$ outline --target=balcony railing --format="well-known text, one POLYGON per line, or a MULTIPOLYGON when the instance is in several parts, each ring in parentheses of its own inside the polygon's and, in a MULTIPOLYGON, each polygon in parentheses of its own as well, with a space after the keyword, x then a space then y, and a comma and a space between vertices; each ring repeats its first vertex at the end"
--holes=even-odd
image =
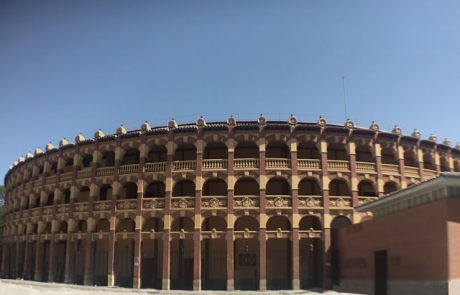
POLYGON ((330 196, 329 199, 329 204, 331 208, 351 208, 352 206, 352 197, 348 196, 330 196))
POLYGON ((255 169, 259 168, 259 159, 255 158, 246 158, 242 159, 234 159, 234 168, 237 169, 249 169, 253 168, 255 169))
POLYGON ((299 203, 299 207, 312 208, 320 208, 323 206, 322 201, 323 200, 322 196, 308 196, 300 195, 299 197, 298 195, 299 203))
POLYGON ((115 174, 115 167, 102 167, 97 169, 96 174, 98 176, 109 176, 115 174))
POLYGON ((399 167, 398 165, 390 164, 382 164, 382 173, 388 175, 399 175, 399 167))
POLYGON ((357 172, 366 173, 375 173, 376 171, 375 167, 375 163, 363 162, 356 162, 356 166, 357 172))
POLYGON ((71 210, 71 204, 61 204, 57 206, 57 212, 60 213, 69 213, 71 210))
POLYGON ((124 200, 117 200, 117 209, 120 210, 131 210, 136 209, 137 205, 137 199, 128 199, 124 200))
POLYGON ((171 208, 176 209, 181 209, 194 208, 195 206, 195 197, 183 196, 185 197, 172 197, 171 206, 171 208))
POLYGON ((147 199, 143 199, 143 209, 160 209, 165 208, 165 198, 151 198, 147 199))
POLYGON ((280 158, 269 158, 265 160, 266 168, 269 169, 285 169, 290 167, 290 159, 280 158))
POLYGON ((72 179, 73 173, 71 172, 65 172, 67 173, 62 173, 60 176, 60 180, 63 181, 67 181, 72 179))
POLYGON ((57 180, 57 175, 51 175, 53 176, 48 176, 46 179, 46 184, 51 184, 56 182, 57 180))
POLYGON ((298 159, 297 162, 298 169, 305 170, 320 170, 321 168, 321 161, 317 159, 298 159))
POLYGON ((81 202, 83 203, 78 203, 74 204, 74 211, 77 212, 88 212, 90 208, 89 207, 89 203, 87 202, 81 202))
POLYGON ((84 168, 78 171, 77 172, 77 178, 87 178, 91 177, 92 171, 91 167, 87 167, 89 168, 84 168))
POLYGON ((203 169, 227 169, 227 163, 228 163, 227 159, 204 159, 203 162, 203 169))
POLYGON ((438 173, 434 170, 428 169, 424 169, 424 177, 427 178, 431 178, 436 176, 437 174, 438 173))
POLYGON ((328 169, 331 171, 348 171, 349 169, 349 162, 345 160, 328 160, 328 169))
POLYGON ((417 167, 405 166, 405 175, 409 177, 419 177, 419 168, 417 167))
POLYGON ((186 161, 174 161, 173 163, 173 167, 175 171, 186 170, 195 170, 196 168, 196 160, 188 160, 186 161))
POLYGON ((139 164, 132 164, 130 165, 124 165, 120 166, 119 170, 119 174, 127 174, 138 173, 139 171, 139 164))
POLYGON ((94 211, 108 211, 112 209, 112 202, 111 200, 105 201, 98 201, 94 202, 94 211))
POLYGON ((266 197, 267 207, 270 208, 288 208, 292 206, 292 200, 291 196, 287 195, 267 195, 266 197))
POLYGON ((202 196, 201 206, 204 208, 226 208, 227 206, 227 197, 225 196, 204 196, 203 198, 202 196))
POLYGON ((167 162, 155 162, 153 163, 146 163, 144 167, 146 173, 147 172, 155 172, 166 171, 166 168, 167 162))
POLYGON ((259 201, 259 196, 251 195, 247 195, 249 196, 234 196, 234 207, 239 208, 255 208, 259 207, 260 202, 259 201))

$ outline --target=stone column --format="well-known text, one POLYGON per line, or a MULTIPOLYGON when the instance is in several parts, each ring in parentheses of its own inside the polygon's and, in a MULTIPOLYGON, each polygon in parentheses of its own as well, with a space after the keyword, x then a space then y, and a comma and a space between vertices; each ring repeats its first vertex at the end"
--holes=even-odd
POLYGON ((1 278, 5 277, 6 273, 6 266, 7 252, 7 246, 6 241, 2 246, 2 258, 1 262, 0 277, 1 278))
POLYGON ((322 176, 322 181, 321 183, 323 195, 323 205, 325 212, 328 212, 329 208, 329 181, 328 168, 327 147, 327 142, 325 139, 321 139, 319 146, 321 164, 322 176))
POLYGON ((377 176, 377 196, 381 198, 384 194, 384 188, 383 177, 382 166, 381 147, 379 143, 375 143, 374 146, 374 151, 376 168, 377 176))
POLYGON ((300 240, 299 235, 299 230, 298 228, 294 228, 292 232, 291 241, 292 239, 292 289, 295 290, 299 290, 300 288, 300 265, 299 244, 300 240))
POLYGON ((266 277, 266 239, 267 241, 266 234, 266 229, 264 228, 260 228, 259 235, 259 291, 263 291, 267 290, 266 277))
POLYGON ((407 185, 405 177, 405 169, 404 152, 404 148, 400 145, 398 145, 397 150, 397 151, 399 170, 401 177, 401 183, 400 188, 403 189, 407 187, 407 185))
POLYGON ((424 177, 424 165, 423 152, 421 148, 419 147, 419 143, 418 141, 417 146, 416 155, 418 160, 419 172, 420 180, 423 181, 424 177))
POLYGON ((113 216, 111 217, 110 228, 110 234, 108 246, 108 278, 107 282, 109 287, 113 287, 115 283, 114 263, 115 247, 116 236, 115 233, 115 217, 113 216))
POLYGON ((228 151, 228 167, 227 171, 228 175, 227 184, 228 182, 227 209, 227 222, 226 245, 227 285, 227 291, 234 291, 234 255, 233 236, 234 212, 234 186, 235 182, 234 171, 234 153, 235 143, 233 139, 233 135, 231 132, 229 135, 229 140, 227 141, 228 151))
POLYGON ((22 274, 22 278, 27 279, 27 280, 30 279, 30 244, 29 237, 26 237, 24 253, 24 261, 22 274))
POLYGON ((355 143, 350 141, 348 144, 349 154, 350 163, 351 179, 351 183, 350 181, 351 186, 352 202, 352 206, 354 207, 358 206, 359 202, 358 197, 358 183, 356 169, 357 169, 356 164, 356 150, 355 143))
POLYGON ((134 245, 134 253, 133 282, 133 288, 137 289, 141 288, 141 228, 136 228, 138 227, 138 223, 136 222, 135 240, 134 245))
POLYGON ((167 147, 167 160, 166 173, 165 198, 165 204, 164 227, 164 231, 162 239, 163 246, 162 249, 162 290, 170 290, 170 222, 171 218, 170 214, 172 193, 173 185, 172 173, 173 169, 174 153, 174 139, 171 133, 167 147))
POLYGON ((85 264, 84 271, 84 285, 92 285, 93 283, 93 271, 94 269, 92 261, 93 261, 93 250, 94 246, 92 240, 91 234, 89 231, 87 234, 85 244, 86 242, 85 249, 85 261, 84 266, 85 264))
POLYGON ((163 256, 162 261, 163 265, 162 270, 162 290, 169 290, 170 288, 170 230, 169 228, 165 229, 163 235, 163 245, 162 254, 163 256))

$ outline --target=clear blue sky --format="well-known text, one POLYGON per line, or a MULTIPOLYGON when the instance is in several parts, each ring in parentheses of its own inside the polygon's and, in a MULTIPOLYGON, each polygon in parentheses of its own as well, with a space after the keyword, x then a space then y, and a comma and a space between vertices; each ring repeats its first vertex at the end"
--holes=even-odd
POLYGON ((285 120, 291 112, 301 120, 314 122, 320 114, 332 123, 342 123, 345 119, 342 96, 341 76, 346 76, 348 116, 360 125, 367 126, 374 120, 387 130, 397 123, 406 135, 417 127, 425 138, 433 132, 441 139, 448 137, 454 144, 460 140, 457 121, 460 105, 460 1, 312 1, 86 1, 16 1, 0 1, 0 122, 2 129, 0 144, 0 184, 10 164, 20 156, 51 141, 56 145, 63 136, 72 139, 80 131, 90 138, 99 127, 107 133, 113 132, 121 122, 129 128, 136 128, 146 119, 153 125, 164 124, 173 116, 180 123, 193 122, 200 114, 209 120, 224 120, 231 114, 240 119, 256 119, 259 113, 265 113, 268 119, 285 120))

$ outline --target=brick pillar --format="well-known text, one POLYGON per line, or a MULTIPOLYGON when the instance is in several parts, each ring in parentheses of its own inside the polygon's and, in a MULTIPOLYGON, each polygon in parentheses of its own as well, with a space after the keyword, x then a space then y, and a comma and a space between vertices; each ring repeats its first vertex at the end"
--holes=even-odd
POLYGON ((84 285, 92 285, 93 283, 93 271, 94 269, 92 261, 93 261, 93 248, 94 248, 92 239, 90 231, 89 233, 88 231, 87 235, 85 243, 86 243, 85 248, 85 253, 84 274, 84 285))
POLYGON ((349 154, 350 162, 351 180, 350 185, 351 183, 352 204, 353 208, 354 207, 358 206, 359 202, 358 197, 358 190, 357 192, 358 186, 357 180, 356 165, 356 155, 355 146, 354 142, 349 142, 349 154))
POLYGON ((193 286, 193 290, 196 291, 200 291, 201 289, 201 229, 195 229, 194 234, 194 265, 193 286))
POLYGON ((227 229, 226 238, 227 258, 226 256, 227 268, 227 290, 229 291, 233 291, 234 289, 234 248, 233 229, 227 229))
POLYGON ((401 176, 400 181, 401 183, 400 188, 402 189, 407 187, 406 180, 404 176, 405 174, 404 152, 404 150, 402 146, 398 145, 397 150, 398 161, 399 171, 401 176))
POLYGON ((75 259, 73 258, 75 254, 75 247, 73 247, 72 237, 72 233, 67 233, 66 248, 65 264, 64 279, 64 283, 70 284, 73 283, 73 274, 72 270, 74 269, 74 263, 75 259))
POLYGON ((291 235, 292 241, 292 289, 295 290, 299 290, 300 288, 300 269, 299 271, 300 266, 299 259, 300 261, 299 250, 299 241, 300 243, 299 234, 299 229, 295 227, 292 231, 292 237, 291 235))
POLYGON ((115 226, 114 224, 112 229, 112 222, 111 224, 110 235, 109 239, 108 252, 108 282, 107 280, 108 284, 109 287, 113 287, 115 283, 114 263, 115 245, 116 236, 115 235, 115 226))
POLYGON ((381 151, 381 147, 379 143, 375 143, 374 148, 375 150, 374 155, 375 153, 375 158, 377 177, 377 196, 381 198, 384 194, 384 189, 383 191, 384 186, 383 182, 382 163, 381 151))
POLYGON ((134 253, 133 282, 133 288, 137 289, 141 288, 141 229, 139 228, 140 229, 136 229, 135 236, 134 249, 134 253))
POLYGON ((259 290, 264 292, 267 288, 266 279, 266 229, 264 228, 260 228, 259 235, 259 290))
POLYGON ((52 234, 52 237, 50 242, 49 257, 49 261, 48 278, 48 282, 54 282, 55 268, 56 264, 55 262, 55 258, 56 254, 54 253, 55 251, 55 245, 54 234, 52 234))
POLYGON ((40 281, 42 276, 41 272, 42 268, 42 264, 43 258, 41 254, 42 254, 43 250, 43 243, 39 238, 36 243, 36 250, 35 261, 34 280, 36 281, 40 281))
POLYGON ((162 255, 163 255, 162 261, 163 265, 162 270, 162 290, 169 290, 170 288, 170 230, 169 228, 164 230, 163 237, 163 247, 162 251, 163 251, 162 255))

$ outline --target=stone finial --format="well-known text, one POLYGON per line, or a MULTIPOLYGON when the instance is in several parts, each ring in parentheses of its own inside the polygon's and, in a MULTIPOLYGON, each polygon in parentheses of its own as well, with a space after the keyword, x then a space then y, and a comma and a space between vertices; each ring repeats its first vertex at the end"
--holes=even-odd
POLYGON ((18 162, 20 163, 25 161, 25 158, 23 157, 19 157, 18 162))
POLYGON ((82 133, 79 133, 75 138, 75 143, 77 143, 77 144, 81 142, 85 141, 85 138, 82 133))
POLYGON ((258 117, 258 122, 259 126, 265 126, 267 121, 265 117, 264 118, 263 114, 260 114, 259 119, 258 117))
POLYGON ((369 128, 370 129, 374 131, 379 131, 380 129, 378 124, 376 123, 374 122, 376 121, 372 121, 372 122, 369 128))
POLYGON ((9 170, 13 169, 14 167, 15 166, 11 165, 9 166, 9 170))
POLYGON ((429 138, 428 136, 428 140, 432 141, 433 142, 437 142, 437 136, 433 134, 430 134, 429 138))
POLYGON ((35 156, 43 153, 43 151, 38 147, 37 147, 34 152, 35 156))
POLYGON ((421 138, 421 133, 416 129, 414 129, 411 135, 413 137, 417 138, 417 139, 421 138))
POLYGON ((197 119, 196 124, 198 128, 202 128, 206 126, 206 122, 203 117, 204 116, 201 116, 197 119))
POLYGON ((122 123, 117 129, 116 132, 117 135, 119 136, 127 133, 127 131, 125 127, 124 127, 122 123))
POLYGON ((317 123, 317 125, 321 127, 325 127, 327 123, 326 120, 325 118, 324 120, 324 118, 320 116, 316 123, 317 123))
POLYGON ((52 150, 55 149, 54 145, 50 142, 46 145, 45 149, 47 152, 52 150))
POLYGON ((346 128, 353 129, 355 126, 354 122, 352 120, 348 119, 347 119, 344 125, 346 128))
POLYGON ((29 159, 33 158, 33 154, 30 152, 28 152, 25 157, 27 158, 25 159, 29 159))
POLYGON ((443 142, 444 145, 451 146, 451 141, 449 139, 445 138, 443 142))
POLYGON ((168 127, 170 130, 175 129, 179 126, 178 125, 176 121, 175 121, 173 117, 168 123, 168 127))
POLYGON ((65 146, 69 144, 68 140, 64 137, 64 138, 60 140, 59 145, 59 147, 61 147, 65 146))
POLYGON ((227 120, 227 124, 229 128, 230 127, 232 128, 236 126, 236 122, 235 118, 231 115, 230 116, 227 120))
POLYGON ((100 129, 98 129, 94 134, 94 138, 97 139, 103 138, 105 136, 104 132, 100 129))
POLYGON ((292 114, 291 114, 288 119, 288 124, 292 126, 293 126, 297 125, 297 121, 296 117, 292 114))
POLYGON ((147 121, 143 121, 145 122, 141 124, 141 130, 142 132, 146 132, 151 130, 151 126, 149 125, 147 121))
POLYGON ((460 150, 460 143, 457 143, 455 147, 455 149, 460 150))
POLYGON ((392 128, 392 133, 399 135, 403 134, 402 133, 402 132, 401 128, 396 125, 395 125, 393 129, 392 128))
POLYGON ((13 167, 18 165, 19 162, 16 160, 15 162, 14 160, 13 167))

